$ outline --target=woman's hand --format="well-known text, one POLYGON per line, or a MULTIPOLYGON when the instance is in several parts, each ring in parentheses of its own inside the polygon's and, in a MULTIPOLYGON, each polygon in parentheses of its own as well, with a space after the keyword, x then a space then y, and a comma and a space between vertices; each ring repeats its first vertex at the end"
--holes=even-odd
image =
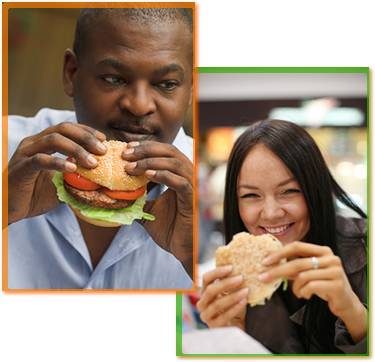
POLYGON ((245 331, 245 322, 248 288, 237 290, 241 285, 243 278, 241 275, 228 277, 232 270, 232 266, 228 265, 219 267, 204 274, 200 300, 197 304, 197 308, 200 313, 201 320, 211 328, 230 326, 236 326, 245 331))
POLYGON ((287 258, 288 262, 272 269, 267 272, 260 275, 259 279, 266 282, 282 277, 293 280, 292 287, 293 293, 299 298, 310 299, 314 294, 326 301, 332 313, 343 320, 354 341, 360 341, 367 333, 367 316, 366 309, 352 289, 345 272, 340 258, 333 254, 332 250, 328 247, 296 241, 287 245, 271 254, 263 261, 263 265, 273 265, 283 258, 287 258), (315 266, 313 257, 315 257, 315 266))

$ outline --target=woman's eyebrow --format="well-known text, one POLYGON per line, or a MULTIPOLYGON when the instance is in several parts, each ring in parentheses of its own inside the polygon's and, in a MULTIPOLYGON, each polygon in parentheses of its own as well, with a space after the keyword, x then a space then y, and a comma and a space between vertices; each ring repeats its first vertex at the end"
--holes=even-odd
MULTIPOLYGON (((279 187, 284 186, 290 183, 291 182, 295 181, 295 178, 293 177, 279 183, 276 187, 279 187)), ((257 190, 260 188, 255 186, 245 184, 237 186, 237 189, 243 188, 248 189, 253 189, 257 190)))
POLYGON ((296 180, 293 176, 292 178, 290 178, 278 184, 277 187, 283 186, 288 184, 288 183, 292 182, 296 180))
POLYGON ((255 186, 248 185, 244 184, 246 185, 239 185, 237 189, 243 188, 248 189, 259 189, 259 188, 255 186))

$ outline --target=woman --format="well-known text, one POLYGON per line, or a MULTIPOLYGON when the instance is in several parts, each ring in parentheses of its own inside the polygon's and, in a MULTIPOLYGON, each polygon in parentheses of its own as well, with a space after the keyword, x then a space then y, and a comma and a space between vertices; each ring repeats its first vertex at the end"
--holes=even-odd
POLYGON ((269 281, 283 276, 289 280, 287 292, 283 292, 280 288, 264 306, 248 307, 247 302, 248 289, 234 290, 241 285, 241 277, 230 277, 231 267, 227 266, 217 268, 204 274, 200 300, 197 305, 202 320, 210 327, 237 326, 258 340, 274 353, 328 353, 367 353, 367 310, 365 305, 367 300, 367 217, 350 199, 332 177, 317 146, 311 136, 302 128, 290 122, 274 120, 266 120, 255 123, 238 138, 229 157, 226 180, 224 206, 224 231, 226 243, 230 242, 234 234, 244 231, 257 235, 271 233, 281 241, 283 248, 271 254, 262 262, 266 265, 271 265, 286 257, 288 262, 258 276, 261 281, 269 281), (335 214, 335 198, 358 213, 363 219, 345 219, 335 214))

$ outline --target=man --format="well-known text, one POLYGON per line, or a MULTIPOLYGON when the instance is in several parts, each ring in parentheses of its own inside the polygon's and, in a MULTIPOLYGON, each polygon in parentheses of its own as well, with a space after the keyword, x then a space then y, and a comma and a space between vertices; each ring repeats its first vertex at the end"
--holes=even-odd
POLYGON ((73 50, 66 50, 64 57, 63 80, 65 93, 74 100, 75 112, 42 109, 32 120, 16 116, 9 117, 9 185, 9 279, 9 289, 189 289, 193 287, 193 185, 192 140, 185 135, 181 127, 188 108, 193 101, 193 41, 192 20, 187 9, 155 9, 84 9, 78 19, 73 50), (91 225, 75 217, 66 204, 60 204, 52 180, 55 171, 74 172, 76 168, 74 164, 65 160, 66 156, 74 157, 84 167, 95 168, 97 163, 90 153, 101 155, 107 152, 102 141, 113 139, 130 143, 122 156, 128 163, 125 170, 132 175, 145 173, 150 182, 148 200, 143 210, 155 216, 154 222, 145 220, 118 228, 103 228, 91 225))

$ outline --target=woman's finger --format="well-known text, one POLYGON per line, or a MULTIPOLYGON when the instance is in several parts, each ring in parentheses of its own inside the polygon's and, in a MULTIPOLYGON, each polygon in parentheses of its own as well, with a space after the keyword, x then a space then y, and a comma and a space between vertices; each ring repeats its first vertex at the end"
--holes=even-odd
POLYGON ((212 283, 207 286, 201 298, 202 303, 201 304, 204 311, 218 296, 222 296, 226 292, 231 291, 239 287, 243 281, 243 277, 240 275, 232 277, 227 277, 217 282, 212 283))
POLYGON ((327 269, 312 269, 307 271, 301 272, 298 276, 294 281, 292 287, 293 293, 299 298, 304 297, 300 293, 301 289, 302 289, 309 283, 315 280, 316 281, 323 280, 327 281, 338 280, 342 278, 343 270, 340 266, 333 266, 327 269))
POLYGON ((310 270, 314 270, 317 265, 319 269, 323 269, 335 265, 341 265, 341 261, 339 257, 332 255, 324 255, 313 260, 313 257, 306 257, 294 259, 290 260, 283 264, 277 266, 271 269, 266 272, 259 275, 259 280, 266 282, 283 277, 290 280, 294 279, 302 272, 310 270))
POLYGON ((228 276, 232 271, 233 268, 232 265, 224 265, 226 266, 221 266, 212 270, 209 271, 204 274, 202 280, 202 287, 200 293, 202 296, 207 286, 208 285, 212 283, 217 279, 221 279, 228 276))
POLYGON ((201 309, 201 320, 208 322, 217 319, 218 324, 221 325, 225 324, 237 314, 240 309, 236 308, 233 311, 232 309, 237 306, 238 308, 238 303, 243 306, 246 305, 248 292, 248 288, 244 288, 240 290, 224 296, 217 297, 206 307, 202 309, 202 305, 197 305, 198 310, 201 309), (243 305, 243 300, 245 302, 243 305))
POLYGON ((338 286, 335 280, 311 280, 299 289, 298 296, 299 298, 303 298, 309 300, 314 294, 326 301, 329 301, 331 295, 336 295, 337 300, 341 298, 338 294, 338 286))
POLYGON ((293 257, 303 257, 314 256, 319 257, 325 255, 333 255, 332 250, 327 246, 322 246, 305 242, 295 241, 284 246, 276 251, 271 253, 264 259, 262 263, 267 266, 277 263, 284 258, 289 259, 293 257))
POLYGON ((246 307, 248 300, 246 296, 245 298, 244 298, 240 300, 230 308, 225 311, 224 312, 217 316, 213 322, 213 326, 217 326, 219 327, 227 325, 229 321, 230 321, 235 317, 236 317, 241 310, 246 307))

